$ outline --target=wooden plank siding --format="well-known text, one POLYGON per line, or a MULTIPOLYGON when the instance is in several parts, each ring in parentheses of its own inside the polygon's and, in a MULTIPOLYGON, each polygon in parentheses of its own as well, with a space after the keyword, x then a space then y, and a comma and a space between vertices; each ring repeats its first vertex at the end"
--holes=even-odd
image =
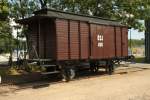
POLYGON ((122 51, 121 47, 122 43, 121 38, 122 34, 121 36, 121 28, 120 27, 116 27, 116 57, 121 57, 122 56, 121 53, 121 49, 122 51))
POLYGON ((80 40, 81 38, 80 43, 81 41, 80 46, 81 44, 80 48, 81 46, 81 59, 88 59, 89 57, 89 24, 85 22, 80 22, 80 40))
MULTIPOLYGON (((128 29, 125 27, 113 26, 90 23, 82 21, 71 20, 63 19, 50 19, 49 18, 41 20, 40 24, 40 28, 39 30, 38 22, 31 23, 30 28, 31 28, 30 36, 31 34, 30 40, 35 47, 36 47, 38 54, 41 58, 48 58, 56 60, 77 60, 98 59, 107 59, 115 57, 119 57, 128 56, 128 29), (104 38, 103 39, 99 41, 98 36, 102 36, 104 38), (103 45, 102 47, 98 47, 100 41, 103 45)), ((34 58, 36 57, 32 57, 33 53, 30 53, 30 58, 34 58)))
POLYGON ((38 56, 41 58, 50 58, 54 59, 56 58, 55 54, 56 56, 56 39, 55 28, 54 21, 49 19, 44 19, 46 20, 42 20, 41 22, 39 21, 31 23, 30 26, 29 32, 30 34, 29 39, 30 43, 32 46, 30 46, 31 51, 28 53, 30 53, 29 56, 30 59, 37 59, 36 53, 37 52, 38 56), (36 50, 36 51, 34 49, 33 51, 33 46, 34 46, 36 50))
POLYGON ((37 22, 33 22, 31 23, 30 23, 28 28, 29 34, 30 32, 28 39, 29 37, 29 58, 31 59, 36 58, 36 55, 33 49, 34 46, 38 53, 38 33, 37 35, 38 31, 38 23, 37 22))
POLYGON ((78 34, 79 30, 78 25, 78 21, 74 21, 70 20, 70 30, 69 28, 70 32, 70 45, 69 43, 70 47, 70 59, 79 59, 79 34, 78 36, 79 32, 78 34))
POLYGON ((45 20, 46 22, 44 23, 46 23, 45 27, 46 31, 46 34, 44 40, 45 38, 45 50, 43 51, 47 52, 45 54, 45 58, 49 58, 57 60, 56 59, 56 33, 55 35, 56 31, 55 22, 54 20, 45 20))
POLYGON ((103 34, 104 38, 104 48, 103 46, 104 52, 104 58, 110 58, 115 57, 115 41, 114 43, 115 39, 114 27, 112 26, 103 26, 103 32, 104 36, 103 34))
POLYGON ((57 43, 56 41, 57 45, 57 51, 56 49, 57 55, 57 59, 60 60, 68 60, 69 56, 68 58, 69 55, 67 54, 69 53, 68 46, 69 45, 68 42, 68 24, 67 20, 60 19, 56 19, 56 23, 55 21, 56 25, 56 39, 57 43))
POLYGON ((70 60, 89 59, 87 58, 94 59, 104 59, 111 58, 115 57, 128 56, 127 43, 127 28, 122 28, 113 26, 101 25, 95 24, 91 24, 85 22, 69 20, 62 19, 58 19, 56 20, 57 40, 57 58, 60 60, 70 60), (98 43, 97 36, 98 34, 103 36, 103 47, 98 47, 98 43), (90 35, 91 40, 91 57, 89 54, 89 40, 89 27, 91 31, 90 30, 91 36, 90 35))
POLYGON ((61 59, 65 60, 69 59, 73 60, 80 59, 88 59, 88 52, 89 46, 88 42, 89 37, 88 33, 89 35, 89 28, 88 23, 84 22, 69 20, 57 19, 56 22, 56 28, 57 32, 56 30, 57 38, 57 58, 61 60, 61 59), (62 45, 59 44, 61 43, 62 45))
MULTIPOLYGON (((56 61, 69 60, 88 60, 93 59, 97 60, 102 59, 109 59, 117 57, 123 57, 128 56, 128 27, 124 25, 123 26, 120 22, 108 19, 101 18, 94 16, 89 16, 80 14, 76 14, 67 12, 60 11, 49 9, 41 9, 41 10, 34 12, 34 16, 16 21, 21 24, 29 26, 28 27, 30 36, 29 37, 29 42, 33 45, 28 47, 32 50, 32 46, 34 46, 36 50, 39 57, 41 58, 52 59, 56 61)), ((37 58, 36 55, 35 51, 31 50, 29 51, 29 56, 32 60, 32 58, 37 58)), ((146 40, 146 43, 148 43, 148 40, 146 40)), ((147 50, 146 53, 148 55, 147 50)))
POLYGON ((127 56, 128 54, 128 29, 126 28, 122 28, 122 53, 123 51, 122 56, 127 56))

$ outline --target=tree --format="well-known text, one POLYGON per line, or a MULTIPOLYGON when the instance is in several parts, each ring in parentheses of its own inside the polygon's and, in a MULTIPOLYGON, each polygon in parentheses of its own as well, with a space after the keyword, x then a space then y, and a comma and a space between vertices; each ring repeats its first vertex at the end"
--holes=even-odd
MULTIPOLYGON (((11 43, 10 42, 12 37, 11 33, 11 29, 9 23, 9 19, 6 17, 8 17, 8 13, 9 9, 7 8, 9 8, 9 4, 8 4, 7 0, 4 0, 0 1, 0 34, 1 44, 4 44, 6 39, 7 42, 9 40, 10 45, 11 43)), ((8 47, 7 50, 5 51, 8 51, 8 47)), ((2 48, 5 49, 5 47, 2 48)))
POLYGON ((6 20, 6 19, 8 15, 8 2, 5 0, 1 0, 0 3, 0 21, 2 21, 6 20))
POLYGON ((10 17, 12 18, 19 19, 23 19, 27 17, 30 17, 32 15, 33 11, 40 9, 39 8, 38 2, 36 2, 33 0, 12 0, 8 3, 10 3, 10 8, 11 6, 10 13, 10 17))
POLYGON ((82 14, 92 15, 106 18, 118 20, 122 22, 123 24, 127 25, 136 29, 142 30, 144 29, 142 25, 142 24, 138 21, 142 19, 142 20, 150 16, 146 13, 150 13, 149 6, 150 8, 150 1, 146 0, 142 1, 144 0, 35 0, 11 0, 11 3, 12 7, 11 13, 15 15, 12 15, 17 18, 25 18, 31 16, 33 11, 37 10, 40 8, 50 8, 60 10, 77 13, 82 14))

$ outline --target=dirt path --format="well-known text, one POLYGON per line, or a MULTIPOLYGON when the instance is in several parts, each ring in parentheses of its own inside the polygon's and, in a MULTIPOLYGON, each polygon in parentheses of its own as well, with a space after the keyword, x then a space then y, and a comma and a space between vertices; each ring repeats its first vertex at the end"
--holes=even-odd
POLYGON ((131 66, 135 68, 119 68, 114 75, 110 76, 101 76, 90 78, 73 81, 72 81, 68 83, 61 83, 50 85, 51 86, 36 89, 30 88, 17 91, 14 91, 0 95, 0 100, 150 100, 150 65, 144 64, 135 64, 131 66))

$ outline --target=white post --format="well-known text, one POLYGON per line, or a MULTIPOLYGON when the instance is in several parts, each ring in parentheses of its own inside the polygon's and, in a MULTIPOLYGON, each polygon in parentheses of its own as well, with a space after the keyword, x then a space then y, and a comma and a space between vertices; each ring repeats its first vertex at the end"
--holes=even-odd
POLYGON ((1 81, 1 75, 0 78, 0 85, 2 82, 1 83, 2 79, 1 81))

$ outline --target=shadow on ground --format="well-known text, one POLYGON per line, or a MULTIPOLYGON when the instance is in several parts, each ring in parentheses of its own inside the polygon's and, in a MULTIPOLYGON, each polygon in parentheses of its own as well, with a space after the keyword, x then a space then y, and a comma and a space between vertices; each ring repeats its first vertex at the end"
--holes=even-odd
MULTIPOLYGON (((35 89, 47 87, 53 84, 60 83, 64 82, 60 79, 63 79, 59 76, 61 75, 56 74, 50 75, 43 75, 39 73, 29 73, 31 74, 21 75, 15 75, 11 76, 11 75, 3 77, 2 80, 3 83, 1 84, 0 89, 0 95, 3 94, 10 92, 12 92, 23 89, 31 88, 35 89), (6 87, 10 88, 8 90, 4 89, 4 91, 1 91, 1 87, 6 87), (14 85, 15 87, 15 88, 13 87, 14 85)), ((77 73, 77 77, 72 81, 76 81, 89 78, 100 76, 103 76, 108 75, 104 70, 102 71, 100 70, 99 72, 95 73, 93 73, 88 70, 83 70, 85 71, 80 71, 77 73)), ((144 67, 123 67, 123 69, 117 69, 114 74, 120 74, 120 75, 129 73, 147 70, 150 70, 150 68, 144 67)))

